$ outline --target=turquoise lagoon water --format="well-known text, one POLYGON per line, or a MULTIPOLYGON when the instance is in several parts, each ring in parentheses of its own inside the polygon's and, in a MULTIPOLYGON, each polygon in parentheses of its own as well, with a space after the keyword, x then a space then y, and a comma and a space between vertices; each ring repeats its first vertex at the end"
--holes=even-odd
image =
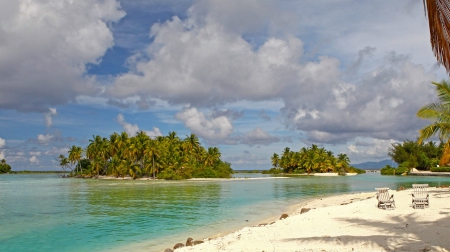
POLYGON ((427 183, 433 186, 450 183, 450 177, 381 176, 378 172, 345 177, 319 177, 301 176, 282 178, 258 174, 236 174, 235 177, 248 177, 260 179, 247 179, 216 181, 147 181, 72 179, 64 179, 52 174, 12 175, 0 175, 0 251, 91 251, 132 250, 161 251, 177 242, 184 242, 188 236, 199 239, 234 231, 242 227, 259 223, 272 217, 281 215, 289 206, 317 197, 346 193, 374 191, 374 187, 384 187, 397 188, 401 186, 410 187, 412 183, 427 183))

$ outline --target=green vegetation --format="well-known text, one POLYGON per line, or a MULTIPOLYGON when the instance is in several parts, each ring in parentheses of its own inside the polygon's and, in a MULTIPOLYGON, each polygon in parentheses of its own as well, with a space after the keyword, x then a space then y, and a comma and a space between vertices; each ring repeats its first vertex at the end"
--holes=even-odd
POLYGON ((450 167, 435 167, 431 168, 431 171, 434 172, 450 172, 450 167))
POLYGON ((441 157, 444 148, 444 144, 442 142, 438 145, 434 142, 431 141, 426 143, 418 141, 405 140, 403 143, 394 143, 390 149, 389 147, 388 155, 401 167, 411 168, 415 168, 419 170, 430 170, 431 167, 435 167, 439 162, 439 158, 441 157))
POLYGON ((14 174, 63 174, 68 172, 60 171, 35 171, 23 170, 21 171, 12 171, 9 173, 14 174))
POLYGON ((267 170, 233 170, 233 173, 237 174, 238 173, 262 173, 266 171, 267 170))
POLYGON ((229 178, 233 172, 229 163, 224 162, 220 159, 221 153, 217 147, 210 147, 206 149, 202 147, 196 135, 192 134, 188 136, 183 140, 178 137, 175 132, 169 132, 168 136, 161 136, 151 140, 142 130, 134 137, 129 137, 127 133, 123 132, 121 134, 113 133, 109 138, 103 138, 99 136, 93 136, 93 139, 89 140, 90 144, 84 149, 73 145, 68 152, 68 158, 61 154, 58 159, 63 170, 70 169, 72 176, 78 176, 89 177, 103 175, 122 177, 130 176, 134 179, 144 177, 148 177, 173 180, 193 178, 229 178))
POLYGON ((365 171, 350 166, 350 160, 346 154, 338 154, 336 158, 332 152, 323 148, 319 148, 317 145, 313 145, 309 148, 303 148, 298 152, 291 151, 290 148, 286 147, 283 152, 281 158, 275 152, 271 158, 273 167, 266 173, 292 173, 296 174, 309 173, 316 173, 337 172, 343 175, 348 172, 364 173, 365 171))
POLYGON ((5 159, 2 159, 0 162, 0 174, 5 173, 10 173, 11 171, 11 166, 8 164, 7 164, 5 159))
POLYGON ((436 90, 438 97, 439 101, 435 103, 431 103, 424 106, 417 113, 418 118, 426 119, 432 121, 432 124, 426 126, 419 131, 419 144, 424 140, 436 135, 438 135, 440 141, 444 142, 444 148, 442 156, 439 162, 439 166, 450 166, 450 97, 450 85, 447 81, 443 81, 440 83, 432 82, 432 84, 436 86, 436 90))
POLYGON ((404 175, 408 174, 409 170, 409 168, 405 166, 400 166, 397 168, 395 168, 389 165, 386 165, 385 167, 380 170, 382 176, 383 175, 404 175))

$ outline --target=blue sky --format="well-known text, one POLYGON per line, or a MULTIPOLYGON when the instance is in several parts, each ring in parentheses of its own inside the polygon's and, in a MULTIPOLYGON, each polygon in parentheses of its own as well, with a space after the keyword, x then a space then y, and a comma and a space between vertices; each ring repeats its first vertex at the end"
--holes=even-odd
POLYGON ((444 70, 437 65, 430 46, 427 21, 421 1, 363 1, 349 0, 319 1, 231 0, 227 1, 201 0, 184 1, 180 0, 77 0, 0 0, 0 158, 5 158, 15 170, 48 170, 59 169, 55 159, 59 154, 67 154, 68 147, 75 145, 85 147, 94 134, 107 137, 113 133, 125 131, 132 135, 141 129, 153 136, 175 131, 182 137, 195 132, 204 146, 219 146, 224 160, 231 162, 234 169, 270 169, 270 156, 286 147, 296 150, 314 143, 338 153, 347 153, 354 163, 387 159, 387 151, 392 143, 418 137, 416 132, 428 122, 416 118, 415 114, 420 107, 436 99, 431 82, 447 78, 444 70))

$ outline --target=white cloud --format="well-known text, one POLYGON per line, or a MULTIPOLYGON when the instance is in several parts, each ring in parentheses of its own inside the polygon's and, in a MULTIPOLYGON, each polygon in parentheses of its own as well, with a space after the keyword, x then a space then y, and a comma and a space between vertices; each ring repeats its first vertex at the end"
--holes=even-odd
POLYGON ((207 117, 203 112, 199 111, 195 108, 186 108, 175 115, 176 119, 181 121, 195 134, 207 140, 213 141, 217 141, 226 139, 233 131, 233 126, 230 120, 225 116, 220 116, 215 118, 207 117))
POLYGON ((5 147, 6 143, 5 139, 0 138, 0 148, 1 148, 5 147))
POLYGON ((37 142, 42 145, 47 145, 53 140, 55 140, 55 136, 50 134, 42 135, 44 134, 38 134, 37 138, 37 142))
POLYGON ((49 150, 45 151, 45 155, 52 156, 57 156, 61 154, 68 156, 67 155, 69 150, 70 149, 66 147, 60 148, 58 148, 53 146, 51 150, 49 150))
POLYGON ((47 113, 45 113, 45 123, 47 127, 51 127, 53 123, 52 119, 52 115, 53 116, 57 115, 57 111, 56 108, 49 108, 49 112, 47 113))
POLYGON ((137 124, 135 124, 133 125, 125 121, 125 119, 123 115, 122 114, 118 114, 117 119, 118 123, 122 126, 124 131, 129 135, 131 136, 135 136, 139 131, 139 128, 137 124))
POLYGON ((153 130, 149 131, 145 131, 146 135, 147 135, 152 138, 154 138, 158 136, 162 136, 162 134, 159 128, 155 127, 153 127, 153 130))
POLYGON ((34 156, 40 156, 41 154, 41 152, 39 151, 35 151, 33 152, 34 151, 30 152, 29 151, 29 155, 34 156))
POLYGON ((0 160, 5 159, 5 151, 3 150, 1 151, 0 152, 0 160))
POLYGON ((251 146, 254 145, 268 145, 272 143, 280 141, 279 137, 273 136, 272 136, 267 132, 263 130, 259 127, 257 127, 257 128, 245 134, 241 142, 241 143, 246 144, 251 146))
POLYGON ((97 64, 108 48, 113 47, 113 36, 108 24, 117 21, 124 16, 124 12, 120 10, 120 2, 113 0, 77 0, 76 3, 70 0, 48 0, 44 1, 26 0, 17 0, 13 1, 2 1, 0 13, 0 81, 0 109, 15 109, 21 111, 32 111, 47 112, 49 105, 63 104, 74 100, 78 94, 95 94, 96 90, 94 86, 95 79, 85 75, 85 64, 92 63, 97 64))
POLYGON ((33 157, 29 158, 30 163, 35 164, 39 164, 39 159, 35 156, 31 156, 33 157))
POLYGON ((373 139, 370 143, 366 143, 363 145, 352 144, 347 147, 347 152, 349 157, 352 161, 352 163, 357 163, 367 161, 379 161, 387 158, 388 149, 393 146, 391 144, 398 142, 392 139, 386 140, 377 139, 373 139))

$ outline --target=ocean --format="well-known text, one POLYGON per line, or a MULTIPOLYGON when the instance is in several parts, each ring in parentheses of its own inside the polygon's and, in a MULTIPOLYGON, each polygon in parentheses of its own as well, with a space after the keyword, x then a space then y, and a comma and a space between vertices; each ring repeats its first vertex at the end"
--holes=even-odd
POLYGON ((235 174, 239 179, 200 181, 144 181, 77 179, 61 178, 55 174, 8 174, 0 175, 0 251, 122 251, 126 250, 141 251, 162 251, 178 242, 184 243, 188 237, 199 239, 233 232, 245 226, 251 226, 278 217, 293 205, 318 197, 324 197, 337 194, 361 192, 375 192, 375 187, 387 187, 395 189, 401 186, 410 187, 414 183, 427 183, 431 186, 450 185, 450 177, 382 176, 378 173, 368 173, 363 175, 330 177, 298 176, 280 177, 258 174, 235 174))

